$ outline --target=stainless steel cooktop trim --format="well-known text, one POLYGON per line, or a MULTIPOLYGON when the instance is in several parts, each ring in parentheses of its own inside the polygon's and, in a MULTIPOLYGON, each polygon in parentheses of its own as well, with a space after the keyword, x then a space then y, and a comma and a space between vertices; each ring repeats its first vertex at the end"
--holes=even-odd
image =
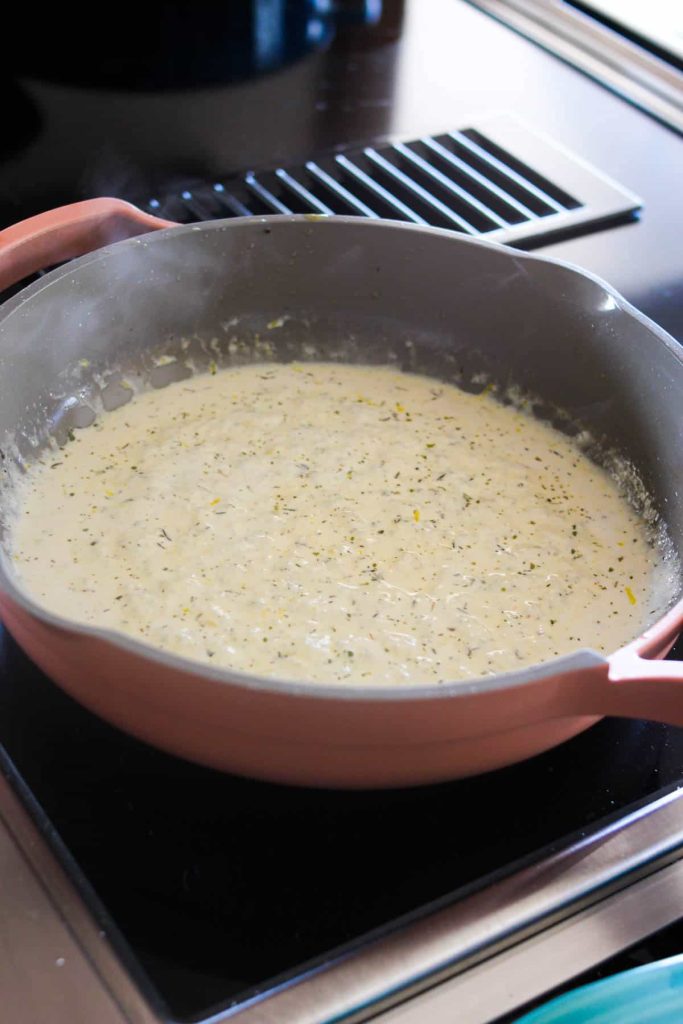
MULTIPOLYGON (((603 901, 683 856, 683 790, 677 790, 549 857, 459 901, 440 906, 420 919, 408 921, 387 936, 373 938, 289 984, 285 983, 250 1002, 214 1014, 206 1024, 236 1021, 240 1024, 321 1024, 334 1020, 361 1021, 492 958, 603 901)), ((117 1006, 121 1019, 133 1024, 158 1024, 166 1018, 160 1008, 151 1006, 107 939, 8 782, 0 777, 0 860, 8 859, 13 845, 21 853, 47 897, 41 918, 46 922, 49 908, 55 922, 61 922, 78 945, 100 987, 88 986, 93 999, 107 993, 117 1006)), ((11 917, 0 915, 0 945, 10 950, 20 933, 11 917)), ((59 971, 41 977, 41 985, 54 987, 53 998, 61 1001, 59 971)), ((41 930, 36 930, 35 948, 16 952, 27 961, 41 955, 41 930)), ((15 975, 16 986, 27 985, 27 971, 15 975)), ((652 920, 651 931, 668 921, 652 920)))
POLYGON ((488 1024, 506 1013, 522 1013, 529 1002, 538 998, 548 999, 554 990, 679 918, 683 895, 683 860, 678 860, 566 920, 499 954, 373 1019, 373 1024, 451 1024, 457 1018, 457 1024, 488 1024))
POLYGON ((683 72, 578 10, 569 7, 561 0, 466 0, 471 4, 578 68, 674 130, 683 133, 683 72))
POLYGON ((0 971, 3 1013, 2 1019, 10 1024, 43 1024, 47 1019, 53 1024, 160 1024, 162 1019, 149 1005, 111 945, 108 937, 96 921, 47 842, 6 778, 0 775, 0 949, 11 954, 5 960, 6 976, 0 971), (69 999, 70 989, 65 979, 67 968, 76 974, 77 989, 69 999), (15 893, 12 905, 16 912, 12 914, 2 898, 3 892, 15 893), (20 1016, 9 1016, 9 1009, 20 1008, 20 1016))

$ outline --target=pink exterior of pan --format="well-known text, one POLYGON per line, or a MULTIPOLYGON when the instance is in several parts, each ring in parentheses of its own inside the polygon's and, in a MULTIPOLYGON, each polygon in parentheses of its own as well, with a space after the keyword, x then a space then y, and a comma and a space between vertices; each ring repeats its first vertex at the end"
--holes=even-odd
MULTIPOLYGON (((78 701, 122 729, 173 754, 223 770, 291 784, 339 787, 384 787, 422 784, 480 773, 530 757, 578 734, 604 715, 649 718, 683 726, 683 664, 661 661, 683 626, 683 601, 631 645, 606 658, 587 650, 530 669, 470 682, 447 682, 437 687, 341 688, 266 680, 210 668, 169 655, 112 632, 78 625, 44 612, 19 590, 7 565, 0 570, 0 615, 15 639, 43 670, 78 701)), ((38 246, 21 251, 21 231, 28 239, 50 227, 49 218, 13 230, 12 247, 3 269, 3 236, 0 232, 0 277, 5 283, 45 263, 45 237, 38 246)), ((100 219, 123 214, 114 200, 94 210, 100 219)), ((262 221, 268 234, 293 220, 275 219, 262 221)), ((374 224, 375 232, 393 228, 392 242, 408 228, 374 224)), ((66 213, 58 211, 45 217, 56 217, 63 232, 66 213)), ((122 212, 133 219, 135 232, 142 228, 137 213, 122 212)), ((52 260, 60 255, 59 244, 49 252, 52 260)), ((522 258, 504 253, 506 261, 522 258)))
MULTIPOLYGON (((586 651, 535 669, 470 684, 446 684, 438 688, 391 690, 340 689, 263 681, 212 670, 147 650, 132 640, 52 624, 4 595, 0 599, 0 613, 9 630, 34 661, 80 703, 122 729, 173 754, 226 771, 291 784, 337 787, 383 787, 422 784, 482 773, 530 757, 580 733, 603 715, 656 719, 683 726, 683 664, 645 660, 636 653, 637 646, 606 659, 586 651)), ((681 604, 649 635, 647 653, 665 653, 683 618, 681 604)))

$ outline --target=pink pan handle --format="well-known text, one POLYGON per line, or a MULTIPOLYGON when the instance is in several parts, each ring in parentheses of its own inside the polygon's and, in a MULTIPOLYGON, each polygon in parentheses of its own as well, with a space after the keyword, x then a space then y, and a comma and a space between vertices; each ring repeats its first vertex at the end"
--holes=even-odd
POLYGON ((92 251, 106 244, 154 230, 176 226, 174 222, 164 220, 146 213, 129 203, 115 198, 97 198, 57 208, 25 220, 0 232, 0 291, 38 271, 92 251))
POLYGON ((569 715, 594 716, 610 716, 658 721, 683 728, 683 661, 662 660, 683 629, 683 599, 679 601, 668 613, 637 640, 609 657, 608 662, 593 669, 583 670, 563 680, 550 696, 550 717, 569 715))
POLYGON ((648 719, 683 727, 683 662, 643 657, 630 647, 611 657, 607 680, 600 695, 604 700, 604 714, 630 718, 648 719))

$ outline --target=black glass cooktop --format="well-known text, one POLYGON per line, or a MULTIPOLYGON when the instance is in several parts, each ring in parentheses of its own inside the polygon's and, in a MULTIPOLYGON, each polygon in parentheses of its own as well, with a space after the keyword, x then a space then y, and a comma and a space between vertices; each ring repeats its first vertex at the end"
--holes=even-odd
POLYGON ((361 792, 334 792, 282 787, 221 775, 160 753, 106 725, 60 692, 26 658, 6 633, 0 648, 0 735, 10 776, 16 768, 40 805, 33 812, 50 820, 77 867, 76 875, 97 915, 108 915, 159 997, 179 1019, 200 1016, 217 1004, 238 1000, 348 943, 356 942, 370 929, 390 927, 401 915, 425 910, 431 901, 456 898, 491 875, 509 872, 520 858, 536 859, 544 848, 563 846, 575 832, 585 832, 683 780, 683 731, 647 723, 607 720, 562 747, 518 766, 475 779, 412 790, 361 792))

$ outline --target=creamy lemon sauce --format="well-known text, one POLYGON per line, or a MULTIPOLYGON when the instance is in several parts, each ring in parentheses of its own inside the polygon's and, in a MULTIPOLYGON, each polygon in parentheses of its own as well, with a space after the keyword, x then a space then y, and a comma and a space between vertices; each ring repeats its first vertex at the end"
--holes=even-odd
POLYGON ((250 365, 194 378, 142 395, 81 431, 62 450, 49 453, 27 473, 12 537, 12 557, 22 584, 44 606, 75 620, 110 627, 184 656, 252 673, 288 679, 369 684, 433 683, 519 668, 586 645, 608 652, 634 637, 663 601, 663 558, 643 522, 608 475, 589 460, 572 440, 521 411, 430 379, 389 369, 328 364, 250 365))

